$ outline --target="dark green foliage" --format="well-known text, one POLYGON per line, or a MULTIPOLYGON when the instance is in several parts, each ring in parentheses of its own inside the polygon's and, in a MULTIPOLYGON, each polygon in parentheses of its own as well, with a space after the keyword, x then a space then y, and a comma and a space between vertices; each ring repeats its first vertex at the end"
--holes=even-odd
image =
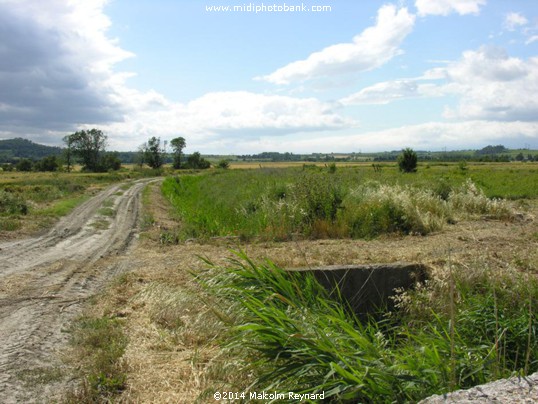
POLYGON ((292 191, 295 199, 299 205, 303 210, 304 219, 307 224, 311 224, 318 220, 325 220, 334 221, 341 206, 345 195, 343 188, 340 185, 337 178, 332 178, 323 173, 307 173, 300 176, 292 191))
POLYGON ((223 159, 218 162, 217 167, 223 169, 228 169, 230 166, 230 164, 228 160, 223 159))
POLYGON ((417 168, 417 164, 418 158, 416 153, 410 148, 405 148, 402 152, 398 157, 398 160, 397 160, 400 171, 407 173, 416 172, 417 168))
POLYGON ((107 141, 107 137, 101 130, 95 129, 91 129, 89 130, 82 130, 65 137, 64 140, 68 148, 68 153, 66 157, 68 161, 68 168, 72 163, 70 160, 72 155, 77 157, 81 160, 84 170, 94 172, 107 171, 103 165, 103 157, 105 150, 107 141))
POLYGON ((102 166, 105 171, 111 170, 116 171, 121 169, 121 162, 118 156, 118 153, 107 153, 103 156, 102 161, 102 166))
POLYGON ((206 169, 210 168, 210 162, 204 159, 199 152, 195 152, 189 156, 187 160, 187 168, 194 169, 206 169))
POLYGON ((53 172, 58 170, 60 166, 59 164, 56 156, 49 156, 42 159, 34 164, 34 170, 37 171, 49 172, 53 172))
POLYGON ((181 168, 181 157, 183 149, 186 147, 186 142, 184 138, 182 137, 178 137, 173 139, 172 139, 170 143, 173 149, 173 169, 177 169, 181 168))
POLYGON ((0 214, 22 214, 24 215, 28 213, 28 205, 22 196, 17 193, 13 192, 9 192, 0 189, 0 214))
POLYGON ((408 234, 413 230, 419 230, 414 228, 406 214, 405 210, 391 201, 387 200, 368 204, 363 204, 355 211, 350 223, 350 228, 351 236, 355 238, 364 238, 368 239, 376 237, 383 234, 398 233, 408 234))
POLYGON ((0 140, 0 163, 15 163, 19 159, 24 158, 32 160, 37 160, 51 155, 58 156, 62 155, 62 149, 59 147, 55 147, 47 146, 35 143, 27 139, 19 138, 10 139, 0 140))
POLYGON ((509 151, 507 148, 502 145, 492 146, 493 145, 489 145, 475 152, 478 155, 492 155, 504 153, 509 151))
POLYGON ((164 162, 163 155, 163 150, 161 147, 161 143, 160 138, 152 137, 142 146, 143 152, 144 163, 150 167, 154 169, 158 169, 162 166, 164 162))
POLYGON ((33 167, 33 164, 31 160, 27 159, 22 159, 16 164, 17 171, 26 172, 32 171, 33 167))

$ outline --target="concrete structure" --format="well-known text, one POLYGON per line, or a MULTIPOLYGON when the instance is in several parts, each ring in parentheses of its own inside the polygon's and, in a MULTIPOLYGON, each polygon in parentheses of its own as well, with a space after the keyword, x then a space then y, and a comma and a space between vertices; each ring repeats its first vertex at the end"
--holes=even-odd
POLYGON ((465 390, 460 390, 444 395, 436 395, 421 401, 420 404, 477 403, 492 403, 507 404, 526 403, 524 404, 538 403, 538 372, 526 377, 514 377, 507 379, 498 380, 484 385, 478 386, 465 390))
POLYGON ((349 303, 353 311, 360 316, 374 312, 376 308, 386 306, 390 308, 393 304, 390 297, 395 295, 395 289, 410 289, 418 282, 423 282, 427 278, 428 267, 422 264, 413 263, 395 262, 396 263, 361 265, 339 265, 309 268, 300 268, 291 270, 309 273, 313 273, 316 278, 329 292, 334 293, 337 287, 341 294, 349 303))

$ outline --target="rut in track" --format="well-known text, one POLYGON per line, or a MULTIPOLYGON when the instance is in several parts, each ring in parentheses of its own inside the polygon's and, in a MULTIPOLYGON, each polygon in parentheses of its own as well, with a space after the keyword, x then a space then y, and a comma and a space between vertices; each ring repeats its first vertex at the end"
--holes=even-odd
POLYGON ((39 402, 60 398, 68 382, 62 377, 53 377, 60 364, 56 353, 65 345, 68 337, 64 330, 80 311, 81 303, 94 294, 109 280, 129 267, 129 252, 136 235, 138 218, 141 206, 141 191, 151 180, 134 181, 130 186, 123 184, 111 186, 77 208, 69 215, 63 218, 46 234, 39 237, 0 244, 0 403, 39 402))

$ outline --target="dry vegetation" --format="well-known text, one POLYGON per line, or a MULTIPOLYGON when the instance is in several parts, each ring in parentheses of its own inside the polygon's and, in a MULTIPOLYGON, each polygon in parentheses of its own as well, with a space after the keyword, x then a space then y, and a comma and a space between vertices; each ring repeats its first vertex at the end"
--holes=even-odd
POLYGON ((227 331, 218 318, 228 315, 226 306, 217 312, 201 298, 198 287, 193 283, 191 274, 206 270, 206 265, 199 257, 203 257, 217 264, 225 264, 233 249, 242 249, 255 261, 268 257, 281 267, 299 267, 332 264, 359 264, 372 262, 417 261, 428 264, 437 269, 440 280, 449 259, 452 266, 472 274, 475 267, 489 268, 493 273, 511 271, 538 277, 538 226, 534 219, 538 211, 536 200, 526 201, 526 213, 510 221, 491 221, 486 218, 476 221, 463 221, 428 236, 385 236, 372 240, 302 240, 282 242, 270 241, 239 245, 237 238, 221 238, 200 243, 163 244, 162 233, 173 234, 181 225, 157 186, 152 184, 146 193, 146 213, 143 219, 144 230, 137 248, 130 257, 132 270, 120 278, 105 292, 97 298, 88 313, 89 317, 119 319, 128 342, 120 362, 121 373, 127 377, 117 402, 172 402, 176 403, 211 402, 213 391, 228 389, 237 390, 250 384, 252 376, 239 370, 242 365, 232 352, 223 350, 218 343, 227 331))

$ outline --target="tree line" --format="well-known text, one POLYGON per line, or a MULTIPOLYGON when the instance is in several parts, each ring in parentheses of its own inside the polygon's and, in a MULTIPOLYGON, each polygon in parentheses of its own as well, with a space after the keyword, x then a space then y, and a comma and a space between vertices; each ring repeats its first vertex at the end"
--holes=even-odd
MULTIPOLYGON (((82 164, 82 171, 93 172, 102 172, 119 170, 121 166, 121 161, 117 152, 107 152, 108 137, 101 130, 95 129, 77 131, 62 138, 66 146, 62 156, 53 155, 47 156, 37 161, 26 158, 20 159, 15 165, 5 164, 1 166, 6 172, 14 168, 20 171, 54 171, 65 170, 70 172, 75 164, 82 164)), ((170 141, 171 153, 167 151, 168 141, 161 142, 160 137, 152 137, 140 146, 134 161, 139 167, 146 165, 153 169, 160 169, 166 162, 171 160, 174 169, 206 169, 211 166, 210 162, 203 158, 199 152, 194 152, 186 158, 183 151, 186 147, 186 140, 182 137, 175 138, 170 141)))

